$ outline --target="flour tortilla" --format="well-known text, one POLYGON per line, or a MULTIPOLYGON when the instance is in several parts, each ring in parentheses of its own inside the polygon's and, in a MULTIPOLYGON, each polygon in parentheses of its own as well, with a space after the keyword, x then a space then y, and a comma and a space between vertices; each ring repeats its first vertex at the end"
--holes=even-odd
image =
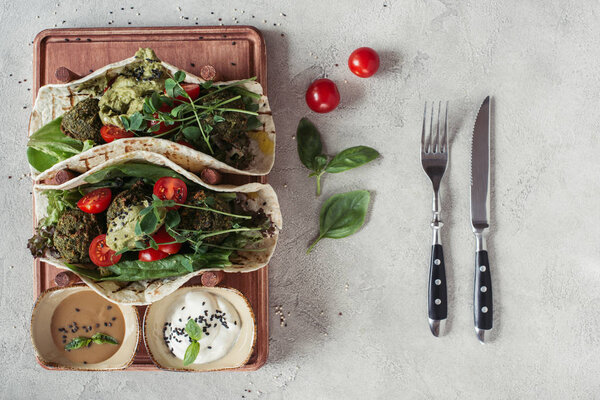
MULTIPOLYGON (((197 170, 208 167, 227 173, 256 176, 269 174, 274 162, 275 129, 272 115, 268 100, 263 91, 262 85, 254 80, 240 85, 249 91, 260 94, 258 116, 263 125, 262 130, 249 132, 250 140, 250 150, 255 156, 248 169, 240 170, 230 166, 206 154, 169 140, 150 137, 141 137, 119 140, 97 146, 87 151, 74 156, 55 165, 40 175, 38 171, 32 170, 37 182, 61 169, 69 169, 81 173, 108 160, 122 154, 133 151, 150 151, 161 154, 188 170, 197 170)), ((104 75, 114 76, 136 60, 135 56, 106 66, 81 79, 65 84, 46 85, 40 88, 32 111, 29 128, 30 136, 45 124, 62 115, 81 100, 90 96, 77 93, 78 87, 82 84, 104 75)), ((204 80, 186 71, 186 82, 202 84, 204 80)), ((172 74, 180 69, 162 61, 163 66, 172 74)), ((217 82, 223 84, 234 82, 217 82)))
MULTIPOLYGON (((222 185, 216 186, 204 184, 196 174, 186 170, 164 156, 156 153, 136 151, 118 156, 92 168, 83 174, 61 185, 48 185, 42 184, 34 186, 35 210, 36 220, 46 217, 47 199, 41 192, 50 189, 71 189, 86 184, 84 178, 108 166, 130 162, 145 162, 168 167, 192 181, 208 189, 219 192, 234 192, 247 194, 248 209, 255 210, 262 208, 265 213, 271 220, 275 228, 273 235, 251 245, 252 248, 266 248, 267 250, 259 252, 238 252, 236 257, 232 259, 233 265, 223 268, 204 269, 178 277, 134 282, 117 282, 113 281, 97 282, 81 275, 80 277, 85 283, 98 293, 109 300, 120 304, 139 305, 149 304, 162 298, 173 292, 191 278, 206 271, 222 270, 226 272, 250 272, 264 267, 269 261, 275 249, 280 229, 282 228, 282 218, 276 194, 269 184, 251 183, 239 186, 231 185, 222 185)), ((63 269, 69 269, 61 260, 47 257, 41 260, 63 269)))

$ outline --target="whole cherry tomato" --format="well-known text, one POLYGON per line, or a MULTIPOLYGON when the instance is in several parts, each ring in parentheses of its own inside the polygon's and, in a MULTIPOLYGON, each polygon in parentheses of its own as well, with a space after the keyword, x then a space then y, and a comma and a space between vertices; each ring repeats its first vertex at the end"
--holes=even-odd
POLYGON ((96 214, 105 211, 108 207, 110 203, 112 196, 111 190, 108 188, 100 188, 88 193, 80 199, 77 203, 78 208, 87 213, 96 214))
POLYGON ((116 255, 116 252, 109 248, 106 243, 106 234, 102 234, 93 239, 90 245, 89 250, 89 255, 92 262, 96 265, 100 267, 107 267, 112 265, 118 262, 121 258, 121 254, 116 255))
POLYGON ((166 253, 159 250, 154 250, 156 249, 148 248, 150 249, 146 249, 139 252, 138 257, 139 261, 143 261, 146 262, 159 260, 167 257, 169 254, 166 253))
POLYGON ((166 230, 164 226, 163 226, 152 236, 154 240, 158 245, 158 250, 168 254, 175 254, 179 251, 182 246, 182 243, 171 243, 176 241, 166 230), (169 243, 167 244, 160 244, 162 243, 169 243))
POLYGON ((367 47, 361 47, 352 52, 348 60, 348 65, 351 71, 356 75, 362 78, 366 78, 371 76, 377 72, 380 64, 380 60, 377 52, 371 48, 367 47))
POLYGON ((335 109, 338 105, 340 101, 340 96, 336 84, 331 80, 323 78, 315 81, 310 85, 306 93, 306 102, 310 109, 319 113, 326 113, 335 109))

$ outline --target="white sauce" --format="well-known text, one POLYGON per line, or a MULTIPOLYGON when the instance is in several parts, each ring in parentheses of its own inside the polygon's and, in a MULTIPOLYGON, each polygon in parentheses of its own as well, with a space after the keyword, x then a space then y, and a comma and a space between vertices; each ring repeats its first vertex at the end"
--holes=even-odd
POLYGON ((219 296, 195 291, 190 291, 176 300, 167 314, 172 317, 164 323, 163 336, 165 343, 173 355, 183 361, 185 352, 191 341, 184 329, 190 318, 196 320, 203 332, 201 339, 199 340, 200 350, 194 364, 203 364, 217 360, 225 356, 231 349, 236 342, 240 332, 241 321, 237 312, 230 302, 219 296))

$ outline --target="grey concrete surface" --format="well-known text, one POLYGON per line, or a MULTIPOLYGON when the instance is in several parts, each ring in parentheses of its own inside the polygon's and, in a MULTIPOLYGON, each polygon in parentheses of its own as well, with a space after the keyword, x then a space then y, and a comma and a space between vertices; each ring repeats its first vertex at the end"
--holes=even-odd
POLYGON ((598 96, 600 92, 599 5, 594 1, 463 1, 453 0, 357 1, 172 1, 108 0, 90 5, 83 1, 1 1, 0 81, 2 128, 0 139, 0 217, 0 399, 86 398, 152 399, 156 398, 247 399, 433 399, 599 398, 600 394, 600 313, 599 179, 600 157, 598 96), (250 24, 262 29, 267 41, 271 101, 278 133, 277 162, 269 179, 279 195, 286 223, 272 264, 270 286, 270 360, 260 371, 249 373, 180 374, 139 372, 93 373, 48 372, 36 365, 28 331, 32 301, 32 261, 24 245, 31 232, 30 184, 25 156, 26 130, 31 101, 32 41, 39 30, 56 27, 199 25, 220 24, 250 24), (474 337, 472 316, 473 242, 469 222, 469 164, 470 132, 478 105, 487 94, 495 96, 491 256, 496 311, 493 341, 482 347, 474 337), (443 188, 445 226, 443 231, 449 276, 449 332, 437 340, 429 332, 426 317, 426 285, 430 240, 430 186, 420 167, 418 148, 423 100, 444 99, 450 100, 451 162, 443 188), (352 145, 367 144, 382 151, 382 159, 367 167, 325 178, 323 197, 315 199, 314 184, 298 161, 294 136, 298 120, 308 115, 321 130, 329 154, 352 145), (318 207, 331 193, 366 188, 374 194, 367 224, 358 234, 343 240, 323 240, 308 257, 304 251, 317 232, 318 207), (335 112, 320 116, 309 111, 302 98, 309 81, 325 75, 338 83, 343 102, 335 112), (360 79, 350 74, 345 61, 352 50, 365 44, 380 51, 382 68, 374 78, 360 79), (288 326, 280 326, 279 306, 288 326))

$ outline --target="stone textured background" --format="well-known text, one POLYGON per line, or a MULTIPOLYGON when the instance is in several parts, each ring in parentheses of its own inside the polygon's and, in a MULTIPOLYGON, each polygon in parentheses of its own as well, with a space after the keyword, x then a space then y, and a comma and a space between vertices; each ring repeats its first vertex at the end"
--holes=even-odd
POLYGON ((1 6, 0 87, 2 102, 0 244, 0 397, 5 399, 56 398, 203 398, 233 399, 451 398, 598 398, 600 394, 599 236, 600 154, 598 105, 600 44, 599 5, 594 1, 422 1, 228 1, 102 1, 92 8, 83 1, 3 1, 1 6), (182 374, 137 372, 89 373, 47 372, 36 364, 28 332, 32 303, 32 260, 24 245, 31 232, 30 184, 25 156, 26 130, 31 104, 32 40, 41 29, 58 27, 195 25, 248 24, 263 30, 268 48, 270 97, 278 133, 276 165, 269 179, 279 195, 286 222, 271 268, 270 292, 271 322, 270 359, 261 370, 251 373, 182 374), (469 170, 470 134, 477 107, 488 93, 495 99, 491 257, 496 311, 494 341, 482 347, 474 337, 472 317, 473 241, 469 221, 469 170), (445 226, 443 231, 449 276, 449 334, 439 339, 432 338, 426 320, 426 285, 430 240, 430 185, 420 167, 418 148, 423 101, 434 99, 450 100, 451 162, 443 189, 445 226), (381 150, 381 160, 351 172, 325 177, 323 198, 314 198, 314 184, 296 157, 295 129, 301 116, 309 116, 321 130, 328 153, 363 143, 381 150), (332 193, 360 188, 371 190, 374 196, 367 224, 358 234, 343 240, 324 240, 309 257, 303 253, 316 234, 319 205, 332 193), (324 75, 337 81, 343 101, 335 112, 318 116, 307 109, 302 96, 310 81, 324 75), (379 50, 383 63, 377 76, 364 80, 353 76, 345 65, 350 51, 365 44, 379 50), (288 326, 280 326, 279 306, 288 326))

